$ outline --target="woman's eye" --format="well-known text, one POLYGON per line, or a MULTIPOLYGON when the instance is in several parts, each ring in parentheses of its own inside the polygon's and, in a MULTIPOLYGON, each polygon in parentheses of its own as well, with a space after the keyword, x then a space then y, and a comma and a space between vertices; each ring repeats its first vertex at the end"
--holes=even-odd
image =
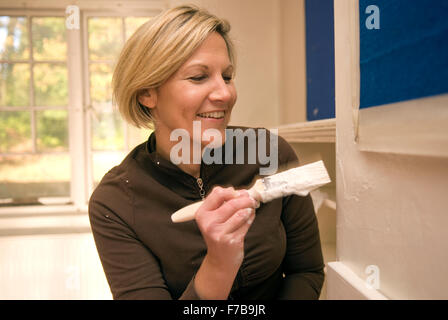
POLYGON ((190 77, 190 81, 191 80, 198 82, 202 81, 206 79, 206 75, 200 75, 202 76, 198 76, 190 77))
POLYGON ((227 76, 223 75, 223 78, 225 82, 230 82, 232 80, 232 76, 227 76))

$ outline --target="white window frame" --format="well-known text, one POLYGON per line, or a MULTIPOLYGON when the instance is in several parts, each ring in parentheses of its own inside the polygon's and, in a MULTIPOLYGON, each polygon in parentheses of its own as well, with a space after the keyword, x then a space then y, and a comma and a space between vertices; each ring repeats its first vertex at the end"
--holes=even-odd
MULTIPOLYGON (((40 215, 45 214, 56 215, 61 212, 86 213, 89 196, 93 190, 93 169, 91 145, 89 92, 87 20, 90 17, 108 16, 112 17, 143 16, 153 16, 169 7, 169 0, 139 0, 123 1, 81 0, 74 3, 80 8, 80 29, 66 30, 67 48, 68 91, 69 151, 71 162, 70 198, 73 205, 48 206, 44 205, 38 206, 24 206, 4 207, 0 208, 0 218, 4 215, 9 217, 13 214, 40 215)), ((27 0, 18 2, 9 0, 0 0, 1 15, 22 16, 66 16, 65 10, 67 6, 74 4, 70 1, 46 0, 35 1, 27 0)))

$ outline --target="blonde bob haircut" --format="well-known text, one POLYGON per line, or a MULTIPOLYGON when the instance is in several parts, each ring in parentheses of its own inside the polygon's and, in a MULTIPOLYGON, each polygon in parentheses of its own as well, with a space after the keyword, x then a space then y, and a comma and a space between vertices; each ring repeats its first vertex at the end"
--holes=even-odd
POLYGON ((124 45, 116 65, 112 79, 113 101, 124 119, 135 127, 154 128, 154 122, 151 116, 150 109, 140 104, 137 98, 151 88, 156 89, 173 75, 211 33, 218 32, 226 42, 230 61, 235 67, 234 47, 228 35, 230 27, 228 22, 213 15, 204 10, 194 6, 180 6, 168 10, 151 19, 140 27, 136 31, 124 45))

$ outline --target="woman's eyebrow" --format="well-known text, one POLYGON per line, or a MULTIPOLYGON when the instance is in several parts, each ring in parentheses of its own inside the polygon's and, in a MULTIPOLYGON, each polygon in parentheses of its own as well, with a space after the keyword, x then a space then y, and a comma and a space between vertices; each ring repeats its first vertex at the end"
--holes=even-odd
MULTIPOLYGON (((206 65, 202 63, 193 63, 195 64, 188 65, 184 70, 186 71, 190 69, 195 68, 195 67, 207 70, 209 70, 209 67, 206 65)), ((224 71, 233 70, 233 66, 234 65, 230 64, 224 69, 224 71)))
POLYGON ((197 63, 189 65, 184 69, 187 70, 194 68, 199 68, 207 70, 210 68, 207 65, 199 63, 197 63))

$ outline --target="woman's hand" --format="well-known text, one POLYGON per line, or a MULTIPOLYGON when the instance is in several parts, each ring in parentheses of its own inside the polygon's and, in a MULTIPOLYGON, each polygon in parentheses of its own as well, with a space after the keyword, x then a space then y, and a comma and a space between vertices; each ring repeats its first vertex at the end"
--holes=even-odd
POLYGON ((251 225, 255 218, 255 209, 259 204, 257 201, 251 198, 246 190, 235 191, 233 188, 227 188, 215 187, 212 191, 206 198, 201 206, 196 213, 195 218, 207 246, 207 254, 196 276, 195 284, 198 295, 204 299, 223 299, 227 298, 236 275, 244 257, 244 239, 251 225))
POLYGON ((227 188, 215 187, 205 200, 203 204, 198 210, 196 214, 196 220, 207 246, 207 255, 210 260, 218 265, 225 266, 231 268, 239 268, 243 260, 244 254, 244 239, 247 232, 255 217, 255 209, 258 203, 251 198, 246 190, 235 191, 233 188, 227 188))

